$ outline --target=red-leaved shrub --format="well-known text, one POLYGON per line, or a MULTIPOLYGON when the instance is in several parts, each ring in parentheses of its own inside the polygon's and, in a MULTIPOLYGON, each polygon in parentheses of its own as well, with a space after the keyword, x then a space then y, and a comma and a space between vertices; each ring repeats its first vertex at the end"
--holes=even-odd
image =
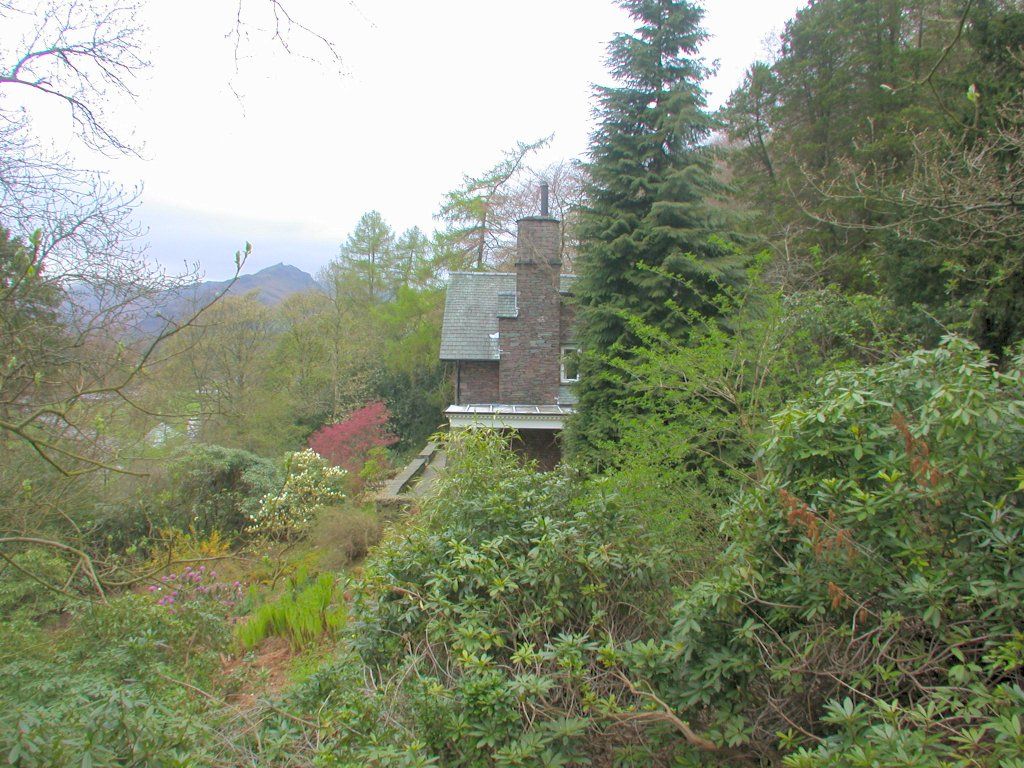
POLYGON ((379 401, 370 403, 354 411, 342 421, 323 427, 311 435, 308 441, 309 447, 325 459, 347 470, 351 477, 356 477, 368 458, 372 450, 394 444, 399 439, 387 431, 386 427, 390 415, 384 403, 379 401))

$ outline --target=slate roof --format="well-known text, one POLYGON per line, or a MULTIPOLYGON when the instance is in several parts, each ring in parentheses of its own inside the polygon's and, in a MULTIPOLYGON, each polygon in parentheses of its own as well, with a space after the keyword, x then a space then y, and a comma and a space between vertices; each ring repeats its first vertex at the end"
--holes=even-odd
MULTIPOLYGON (((507 272, 452 272, 447 290, 440 348, 440 360, 498 360, 498 317, 514 317, 518 315, 515 304, 516 274, 507 272)), ((560 278, 560 293, 569 293, 577 276, 562 274, 560 278)))

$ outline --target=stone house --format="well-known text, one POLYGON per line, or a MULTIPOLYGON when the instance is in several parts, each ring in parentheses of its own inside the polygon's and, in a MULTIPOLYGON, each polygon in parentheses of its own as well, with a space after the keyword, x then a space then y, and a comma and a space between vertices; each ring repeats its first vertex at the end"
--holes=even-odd
POLYGON ((514 272, 452 272, 446 298, 439 358, 454 362, 455 402, 445 411, 452 429, 486 426, 517 431, 521 439, 519 444, 524 453, 540 462, 543 468, 552 468, 560 458, 559 435, 576 402, 570 386, 578 379, 578 350, 573 331, 574 311, 570 299, 575 276, 561 273, 561 223, 547 214, 546 190, 542 188, 541 216, 519 219, 514 272))

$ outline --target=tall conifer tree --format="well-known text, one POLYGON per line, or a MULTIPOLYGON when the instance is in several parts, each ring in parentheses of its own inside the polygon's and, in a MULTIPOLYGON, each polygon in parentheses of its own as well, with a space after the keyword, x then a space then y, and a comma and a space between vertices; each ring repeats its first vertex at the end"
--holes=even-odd
POLYGON ((629 326, 631 316, 674 336, 684 335, 695 313, 712 316, 720 311, 715 299, 722 285, 737 279, 737 260, 723 238, 720 217, 709 203, 719 189, 712 176, 712 156, 706 144, 716 124, 707 112, 702 80, 709 72, 696 53, 706 36, 700 25, 704 9, 688 0, 619 0, 639 25, 633 34, 620 34, 610 43, 608 61, 616 85, 596 88, 598 126, 591 137, 588 200, 580 225, 581 251, 577 269, 580 277, 576 290, 581 342, 587 354, 579 389, 580 407, 570 433, 573 452, 584 455, 615 435, 617 417, 627 407, 628 388, 609 361, 610 356, 627 355, 639 342, 629 326))

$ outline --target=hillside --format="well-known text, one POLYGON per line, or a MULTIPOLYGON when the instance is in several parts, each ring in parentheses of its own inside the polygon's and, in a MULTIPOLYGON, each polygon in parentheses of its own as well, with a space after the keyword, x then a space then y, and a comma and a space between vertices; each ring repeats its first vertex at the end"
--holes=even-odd
MULTIPOLYGON (((123 307, 116 312, 117 325, 129 336, 148 336, 159 332, 168 321, 176 322, 186 318, 197 308, 209 303, 226 289, 225 295, 240 296, 255 292, 259 301, 268 306, 276 306, 293 294, 322 290, 311 275, 294 266, 279 263, 252 274, 241 275, 234 281, 203 281, 160 292, 151 297, 127 299, 123 307)), ((122 307, 121 302, 110 299, 125 290, 105 285, 98 286, 88 283, 80 283, 68 289, 65 311, 73 325, 80 318, 94 318, 110 305, 122 307)))
MULTIPOLYGON (((261 302, 270 306, 274 306, 293 294, 321 289, 312 276, 295 266, 279 263, 252 274, 241 275, 228 291, 229 295, 243 295, 256 291, 261 302)), ((231 281, 204 281, 188 288, 186 293, 179 297, 194 302, 207 302, 229 285, 231 281)))

